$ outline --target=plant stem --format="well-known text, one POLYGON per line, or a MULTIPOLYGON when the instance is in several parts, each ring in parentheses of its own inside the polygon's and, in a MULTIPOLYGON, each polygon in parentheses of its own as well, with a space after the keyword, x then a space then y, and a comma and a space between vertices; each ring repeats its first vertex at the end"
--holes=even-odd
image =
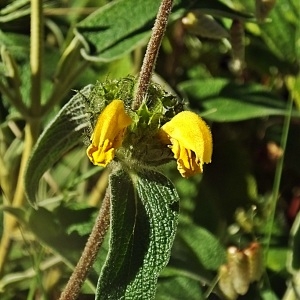
POLYGON ((166 28, 168 22, 168 18, 171 12, 173 1, 171 0, 162 0, 155 22, 154 26, 152 30, 152 34, 148 44, 146 52, 141 69, 135 97, 135 99, 132 104, 132 107, 135 111, 141 105, 147 93, 150 82, 155 65, 159 50, 166 28))
POLYGON ((41 103, 42 87, 42 75, 43 41, 43 21, 42 6, 43 0, 31 0, 31 27, 30 50, 30 57, 31 79, 31 112, 34 117, 38 117, 40 114, 41 103))
MULTIPOLYGON (((30 116, 25 126, 25 132, 24 145, 19 172, 17 184, 14 196, 11 202, 12 207, 21 207, 23 204, 25 199, 24 188, 24 173, 28 159, 30 155, 32 148, 36 141, 39 134, 40 122, 41 94, 42 68, 43 35, 43 29, 42 0, 31 0, 31 27, 30 50, 31 85, 31 101, 29 110, 30 116)), ((0 276, 3 274, 4 266, 11 248, 13 232, 17 226, 17 220, 12 215, 5 214, 4 223, 4 231, 1 239, 0 250, 0 276)))
POLYGON ((105 235, 109 227, 110 221, 110 190, 108 187, 106 194, 104 198, 96 221, 82 254, 65 288, 60 297, 60 300, 75 300, 78 296, 80 292, 82 286, 87 276, 89 271, 93 264, 97 256, 99 250, 104 240, 105 235))
POLYGON ((271 212, 270 221, 271 219, 269 230, 267 234, 266 243, 266 247, 265 251, 266 255, 266 260, 267 262, 267 257, 269 253, 269 246, 271 242, 272 232, 273 226, 274 224, 276 207, 279 196, 280 183, 282 174, 284 158, 285 154, 288 136, 290 122, 292 113, 293 103, 292 97, 290 97, 289 102, 288 102, 286 111, 287 113, 285 117, 283 127, 281 141, 281 145, 280 145, 283 150, 283 154, 279 159, 276 168, 275 175, 272 192, 273 196, 272 199, 271 208, 271 212))
MULTIPOLYGON (((24 173, 29 156, 30 156, 31 150, 38 136, 39 132, 39 122, 37 121, 26 124, 25 129, 25 134, 24 147, 19 171, 19 175, 15 192, 14 197, 11 202, 12 206, 17 208, 22 206, 25 198, 24 191, 24 173)), ((8 214, 5 214, 4 223, 4 231, 1 239, 0 250, 0 278, 3 273, 4 267, 8 254, 10 250, 13 232, 17 225, 16 218, 8 214)))

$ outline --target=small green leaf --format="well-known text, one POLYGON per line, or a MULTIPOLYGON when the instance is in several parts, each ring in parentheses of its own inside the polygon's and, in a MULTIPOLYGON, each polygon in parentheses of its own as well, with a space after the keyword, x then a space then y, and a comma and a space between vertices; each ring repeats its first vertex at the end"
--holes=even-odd
MULTIPOLYGON (((198 80, 192 80, 184 82, 179 85, 179 89, 189 98, 192 107, 201 108, 206 119, 219 122, 232 122, 273 115, 286 115, 286 104, 271 92, 259 85, 241 85, 230 82, 227 79, 215 78, 214 79, 198 80)), ((299 117, 300 115, 299 111, 294 110, 291 116, 299 117)))
POLYGON ((71 99, 60 111, 58 114, 46 128, 38 140, 33 150, 33 152, 29 160, 25 174, 25 192, 30 203, 34 206, 36 205, 36 197, 35 195, 39 185, 39 181, 43 174, 66 152, 79 143, 85 130, 90 130, 91 125, 89 119, 84 98, 90 94, 92 87, 92 85, 87 86, 74 96, 71 99))
POLYGON ((124 170, 120 170, 110 176, 111 198, 111 229, 110 248, 106 262, 102 270, 98 283, 96 299, 144 299, 154 299, 159 274, 168 262, 177 226, 178 210, 178 204, 179 198, 177 193, 171 182, 164 175, 152 171, 148 171, 144 173, 128 174, 124 170))

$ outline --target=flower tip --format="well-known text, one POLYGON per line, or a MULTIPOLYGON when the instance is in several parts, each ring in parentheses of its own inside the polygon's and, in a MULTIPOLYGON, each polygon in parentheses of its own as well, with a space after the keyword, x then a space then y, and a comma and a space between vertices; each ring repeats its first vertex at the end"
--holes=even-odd
POLYGON ((162 143, 171 144, 171 149, 174 154, 174 158, 177 159, 177 167, 180 173, 183 177, 187 178, 198 173, 203 173, 203 164, 212 162, 211 161, 213 145, 211 132, 207 124, 195 113, 188 111, 183 111, 176 115, 168 122, 162 126, 159 135, 162 143))

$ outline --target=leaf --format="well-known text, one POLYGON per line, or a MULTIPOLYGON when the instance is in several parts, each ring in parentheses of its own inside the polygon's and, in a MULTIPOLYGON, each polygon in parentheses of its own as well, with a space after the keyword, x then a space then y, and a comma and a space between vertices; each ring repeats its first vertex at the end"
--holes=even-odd
POLYGON ((284 270, 285 270, 286 266, 288 251, 286 248, 282 247, 271 247, 268 252, 266 264, 269 269, 274 271, 276 272, 280 272, 284 270))
POLYGON ((91 127, 85 104, 84 97, 87 97, 90 93, 93 85, 87 86, 74 96, 71 99, 60 111, 58 114, 46 128, 38 140, 29 159, 25 174, 25 193, 30 203, 34 206, 36 206, 36 199, 35 195, 39 185, 39 181, 43 174, 66 152, 79 143, 83 136, 83 132, 91 127))
MULTIPOLYGON (((146 43, 150 35, 161 0, 135 1, 137 0, 118 0, 104 6, 99 9, 82 21, 76 25, 75 33, 82 42, 84 46, 82 53, 86 60, 101 61, 108 62, 118 58, 131 51, 137 47, 146 43)), ((218 1, 211 3, 198 4, 194 1, 178 0, 174 1, 173 13, 181 9, 181 13, 176 15, 177 18, 181 17, 187 9, 197 8, 201 9, 204 13, 211 13, 215 15, 248 19, 253 16, 235 11, 218 1)))
POLYGON ((158 276, 169 260, 170 252, 173 242, 177 225, 179 197, 171 182, 161 174, 152 171, 148 171, 144 173, 128 174, 124 170, 120 170, 110 176, 111 198, 111 227, 110 248, 106 262, 103 268, 98 282, 96 299, 148 299, 154 299, 158 276))
POLYGON ((218 270, 219 266, 226 261, 226 253, 224 249, 216 237, 214 236, 208 231, 200 227, 193 224, 182 224, 178 229, 178 235, 186 244, 193 252, 195 256, 198 260, 206 269, 211 270, 218 270))
POLYGON ((155 299, 160 300, 166 300, 164 299, 173 300, 200 300, 204 299, 200 286, 198 281, 186 277, 180 276, 172 276, 174 277, 160 279, 158 283, 157 294, 155 299))
MULTIPOLYGON (((292 0, 286 0, 288 1, 280 2, 276 3, 276 4, 271 12, 270 17, 272 21, 262 25, 262 37, 269 48, 273 52, 277 55, 277 57, 287 62, 299 67, 299 59, 297 62, 297 58, 299 54, 299 46, 297 46, 297 41, 299 34, 297 38, 297 28, 299 28, 299 20, 300 16, 299 9, 299 4, 292 0)), ((297 68, 295 68, 295 72, 297 72, 297 68)))
POLYGON ((23 209, 11 206, 0 206, 0 210, 7 212, 17 218, 20 223, 25 223, 26 221, 26 214, 24 210, 23 209))
POLYGON ((65 230, 55 213, 48 210, 43 207, 39 207, 39 210, 31 209, 29 213, 28 222, 29 229, 38 237, 38 239, 53 249, 68 261, 75 264, 78 259, 80 255, 78 249, 83 249, 86 239, 82 238, 77 234, 68 235, 65 230))
POLYGON ((226 252, 216 237, 206 230, 196 225, 187 223, 186 220, 183 224, 179 224, 175 241, 172 250, 171 259, 167 267, 163 271, 160 278, 165 279, 173 277, 182 276, 187 278, 190 280, 200 283, 203 285, 210 286, 214 280, 215 272, 211 272, 218 270, 219 266, 226 261, 226 252))
MULTIPOLYGON (((41 242, 51 248, 54 252, 62 257, 64 262, 72 269, 78 261, 94 224, 97 211, 97 209, 81 205, 80 207, 77 203, 68 204, 63 203, 53 211, 52 211, 40 206, 38 210, 31 209, 27 210, 28 220, 26 224, 30 230, 36 237, 41 242)), ((97 257, 97 261, 90 272, 88 280, 89 285, 95 290, 98 275, 107 255, 107 242, 106 238, 97 257)))
POLYGON ((154 18, 158 10, 160 0, 143 1, 129 0, 119 0, 108 4, 102 7, 78 24, 75 31, 77 36, 84 42, 85 48, 83 52, 84 56, 88 59, 103 61, 109 61, 117 58, 127 53, 139 44, 146 44, 145 39, 149 37, 154 18))
MULTIPOLYGON (((233 83, 226 79, 218 78, 213 79, 199 80, 192 80, 181 83, 179 87, 182 93, 186 95, 190 101, 192 107, 201 108, 206 119, 219 122, 231 122, 245 120, 253 118, 264 117, 272 115, 280 115, 284 116, 287 112, 285 103, 279 99, 272 93, 263 87, 255 84, 243 85, 233 83)), ((294 110, 291 116, 300 117, 299 111, 294 110)))
POLYGON ((246 21, 254 20, 254 16, 251 14, 243 12, 240 12, 232 9, 221 1, 191 1, 190 4, 191 8, 195 9, 199 9, 202 13, 207 14, 218 17, 225 17, 227 18, 238 19, 246 21))

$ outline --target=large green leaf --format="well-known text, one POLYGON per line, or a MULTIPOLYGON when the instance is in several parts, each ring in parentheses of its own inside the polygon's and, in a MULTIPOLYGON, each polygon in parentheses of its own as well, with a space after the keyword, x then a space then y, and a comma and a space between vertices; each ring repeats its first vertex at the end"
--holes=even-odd
MULTIPOLYGON (((184 82, 179 85, 179 88, 184 95, 190 100, 191 106, 202 110, 206 118, 213 121, 222 122, 229 122, 245 120, 253 118, 263 117, 273 115, 287 115, 286 106, 285 102, 280 100, 278 97, 262 86, 255 84, 244 85, 233 83, 227 79, 219 78, 214 79, 196 80, 192 80, 184 82)), ((300 117, 299 111, 294 110, 291 115, 295 117, 300 117)))
POLYGON ((86 58, 90 58, 97 59, 101 61, 110 61, 127 53, 139 44, 146 43, 146 39, 150 34, 150 30, 153 23, 150 26, 149 22, 153 20, 158 10, 160 0, 143 1, 129 0, 119 0, 108 4, 102 7, 78 24, 76 28, 76 33, 86 46, 83 53, 86 58))
POLYGON ((178 205, 179 197, 172 183, 162 174, 151 171, 143 173, 127 174, 124 170, 120 170, 110 176, 111 198, 111 226, 110 249, 106 262, 102 270, 98 283, 96 299, 154 299, 156 288, 158 275, 168 262, 177 226, 178 210, 178 205))
POLYGON ((287 62, 294 64, 295 69, 297 73, 297 65, 299 70, 300 65, 299 56, 300 53, 299 48, 299 20, 300 16, 299 3, 294 0, 287 0, 285 1, 278 1, 275 6, 270 15, 271 22, 267 22, 261 26, 262 30, 262 37, 268 46, 270 50, 276 54, 279 58, 287 62))
MULTIPOLYGON (((146 0, 142 1, 130 0, 117 0, 102 7, 82 21, 76 27, 75 32, 85 47, 82 52, 83 56, 88 60, 105 61, 107 62, 115 59, 131 51, 138 46, 146 44, 151 32, 154 22, 161 0, 146 0)), ((211 1, 208 3, 200 3, 190 0, 175 0, 172 12, 178 12, 176 18, 182 17, 188 9, 199 9, 204 13, 235 18, 249 19, 252 16, 235 11, 218 1, 211 1)))
MULTIPOLYGON (((83 249, 94 224, 97 213, 97 209, 82 205, 61 203, 62 204, 52 211, 40 206, 38 210, 33 209, 27 210, 27 219, 26 224, 28 229, 37 237, 40 242, 49 247, 57 254, 58 254, 69 267, 72 268, 77 264, 83 249)), ((97 278, 107 253, 107 241, 105 241, 98 255, 97 260, 89 274, 88 283, 94 292, 96 286, 97 278)))
POLYGON ((85 99, 90 93, 92 88, 92 85, 87 86, 74 96, 61 110, 58 114, 46 128, 38 140, 34 148, 25 173, 25 192, 30 203, 35 206, 36 204, 36 192, 38 188, 40 179, 44 173, 46 171, 65 153, 81 141, 85 130, 90 130, 91 125, 89 119, 86 106, 85 99))
MULTIPOLYGON (((94 210, 92 208, 80 209, 82 210, 64 207, 58 208, 58 210, 64 209, 65 216, 60 216, 57 211, 52 212, 43 207, 39 207, 39 210, 30 209, 28 220, 28 227, 39 239, 41 241, 50 247, 62 256, 65 260, 74 265, 75 265, 80 256, 80 250, 82 250, 85 244, 88 235, 80 235, 78 230, 70 230, 70 233, 67 232, 68 228, 72 226, 77 226, 77 228, 81 228, 81 226, 85 226, 88 218, 94 210), (67 220, 72 213, 73 217, 72 223, 67 220)), ((92 227, 92 220, 88 225, 90 231, 92 227)))

